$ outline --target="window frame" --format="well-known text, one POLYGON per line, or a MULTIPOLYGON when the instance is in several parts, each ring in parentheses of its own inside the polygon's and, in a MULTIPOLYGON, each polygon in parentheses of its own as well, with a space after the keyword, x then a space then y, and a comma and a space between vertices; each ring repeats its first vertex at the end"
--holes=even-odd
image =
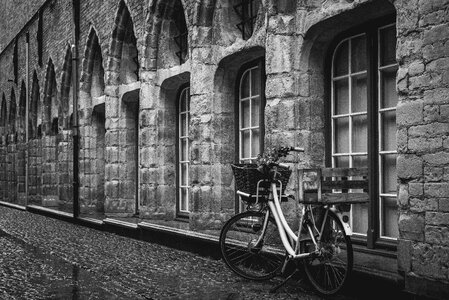
MULTIPOLYGON (((181 211, 180 203, 181 199, 180 194, 181 187, 180 180, 180 148, 180 115, 181 111, 180 102, 180 98, 183 93, 185 89, 189 88, 189 103, 191 99, 190 88, 190 81, 181 85, 178 89, 176 96, 176 149, 175 153, 176 157, 176 203, 176 216, 182 219, 188 218, 191 212, 189 205, 187 203, 187 211, 181 211)), ((190 109, 186 111, 188 116, 188 123, 190 123, 190 109)), ((189 151, 190 146, 190 142, 187 136, 187 146, 189 151)), ((188 191, 187 196, 187 201, 191 200, 190 199, 190 194, 188 191)), ((189 183, 187 190, 190 191, 191 187, 189 183)), ((187 173, 189 177, 190 176, 188 167, 187 173)), ((190 167, 190 159, 188 163, 190 167)), ((190 108, 190 102, 189 105, 190 108)))
MULTIPOLYGON (((264 116, 265 118, 265 107, 266 103, 265 92, 266 75, 265 70, 265 57, 261 57, 241 65, 237 73, 235 83, 235 105, 234 109, 235 127, 235 163, 241 163, 240 156, 241 149, 240 136, 240 127, 241 123, 240 114, 240 88, 242 79, 245 72, 256 67, 260 70, 260 83, 259 89, 260 93, 259 95, 260 99, 259 114, 259 132, 260 136, 259 141, 259 146, 263 154, 264 148, 265 124, 264 116)), ((236 193, 235 202, 235 211, 238 212, 241 210, 241 202, 238 195, 236 193)))
POLYGON ((378 35, 379 30, 390 25, 397 26, 395 13, 366 23, 346 31, 336 36, 329 46, 326 57, 325 66, 325 106, 324 110, 325 116, 325 129, 324 131, 326 144, 325 149, 325 166, 332 167, 333 154, 332 103, 333 99, 332 92, 333 77, 332 73, 333 69, 333 57, 338 45, 346 39, 365 34, 367 43, 366 54, 368 59, 367 64, 366 76, 367 88, 367 136, 369 137, 367 143, 367 156, 369 175, 368 174, 370 199, 374 199, 368 203, 368 228, 366 237, 354 235, 351 239, 357 244, 365 245, 372 249, 377 248, 396 249, 397 245, 397 239, 381 237, 381 228, 379 178, 380 174, 379 155, 379 113, 378 107, 380 83, 378 73, 379 72, 378 65, 379 50, 378 35))

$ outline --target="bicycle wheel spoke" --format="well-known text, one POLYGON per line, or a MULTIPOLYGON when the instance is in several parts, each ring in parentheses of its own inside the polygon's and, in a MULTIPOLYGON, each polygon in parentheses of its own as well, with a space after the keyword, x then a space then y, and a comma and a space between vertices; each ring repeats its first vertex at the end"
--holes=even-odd
POLYGON ((248 211, 237 215, 232 218, 224 225, 220 235, 219 243, 223 258, 228 267, 237 274, 248 279, 257 280, 264 280, 273 277, 278 269, 282 266, 282 261, 277 259, 275 254, 271 254, 271 251, 265 252, 266 245, 271 246, 275 237, 271 233, 277 233, 277 229, 274 220, 270 217, 265 231, 262 229, 266 215, 260 212, 248 211), (251 250, 249 247, 256 241, 261 241, 257 246, 253 245, 251 250))

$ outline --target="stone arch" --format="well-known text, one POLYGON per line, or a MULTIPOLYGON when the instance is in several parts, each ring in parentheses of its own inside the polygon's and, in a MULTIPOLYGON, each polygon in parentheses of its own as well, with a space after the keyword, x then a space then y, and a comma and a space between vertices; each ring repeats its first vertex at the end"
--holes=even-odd
POLYGON ((73 92, 72 83, 72 55, 70 45, 67 45, 66 50, 61 78, 60 93, 60 101, 61 105, 59 107, 58 115, 59 119, 62 124, 63 129, 69 129, 68 126, 70 122, 70 115, 73 109, 70 99, 73 92))
MULTIPOLYGON (((176 53, 180 51, 175 41, 175 36, 182 34, 184 29, 186 34, 188 27, 185 6, 181 0, 170 0, 168 1, 156 0, 151 3, 147 21, 150 25, 146 35, 145 46, 145 57, 147 61, 146 68, 154 71, 159 68, 166 68, 179 65, 180 60, 176 53), (162 32, 168 27, 168 32, 164 33, 162 32)), ((189 48, 187 34, 185 38, 186 47, 189 48)), ((188 55, 186 52, 184 60, 187 60, 188 55)))
POLYGON ((11 134, 15 134, 16 132, 16 122, 17 106, 15 92, 13 88, 11 90, 10 104, 9 108, 8 127, 8 132, 11 134))
POLYGON ((43 107, 43 114, 42 118, 43 131, 48 135, 56 135, 58 128, 58 110, 57 91, 56 76, 54 66, 51 58, 50 57, 47 67, 45 82, 44 92, 43 107))
POLYGON ((33 72, 32 87, 30 100, 29 115, 28 121, 29 133, 29 139, 33 139, 36 138, 38 131, 38 120, 40 108, 40 90, 39 83, 36 71, 33 72))
POLYGON ((96 30, 92 27, 89 34, 85 49, 83 63, 81 79, 81 89, 84 93, 90 94, 90 97, 96 97, 100 96, 104 94, 104 86, 105 88, 103 61, 102 52, 96 30))
POLYGON ((19 102, 18 119, 18 130, 20 138, 24 140, 25 139, 26 129, 26 95, 27 91, 26 89, 26 85, 24 81, 22 81, 21 86, 19 102))
POLYGON ((116 16, 109 54, 110 58, 108 68, 110 73, 116 75, 110 76, 108 84, 112 85, 125 84, 131 83, 139 80, 139 68, 137 44, 137 40, 135 36, 134 24, 127 6, 123 0, 119 3, 119 8, 116 16))

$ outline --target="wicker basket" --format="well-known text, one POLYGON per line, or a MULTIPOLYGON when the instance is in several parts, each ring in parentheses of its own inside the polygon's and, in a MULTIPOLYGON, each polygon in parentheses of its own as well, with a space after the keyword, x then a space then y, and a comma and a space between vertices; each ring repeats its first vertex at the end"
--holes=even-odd
MULTIPOLYGON (((233 170, 236 184, 236 189, 242 192, 255 196, 257 193, 257 183, 261 180, 266 180, 266 182, 259 184, 259 188, 263 188, 266 191, 262 191, 259 189, 259 195, 263 196, 267 196, 268 192, 269 184, 269 179, 268 175, 258 170, 256 164, 232 164, 231 166, 233 170)), ((279 179, 282 183, 282 193, 284 193, 286 187, 290 176, 292 172, 289 168, 282 167, 278 166, 278 171, 281 175, 279 179)))

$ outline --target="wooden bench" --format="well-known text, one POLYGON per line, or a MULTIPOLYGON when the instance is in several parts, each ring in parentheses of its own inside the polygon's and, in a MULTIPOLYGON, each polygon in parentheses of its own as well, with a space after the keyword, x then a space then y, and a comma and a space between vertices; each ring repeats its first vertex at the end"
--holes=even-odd
POLYGON ((351 203, 349 204, 369 202, 368 185, 368 168, 322 168, 320 169, 302 169, 298 170, 299 180, 299 202, 307 204, 328 204, 351 203))

